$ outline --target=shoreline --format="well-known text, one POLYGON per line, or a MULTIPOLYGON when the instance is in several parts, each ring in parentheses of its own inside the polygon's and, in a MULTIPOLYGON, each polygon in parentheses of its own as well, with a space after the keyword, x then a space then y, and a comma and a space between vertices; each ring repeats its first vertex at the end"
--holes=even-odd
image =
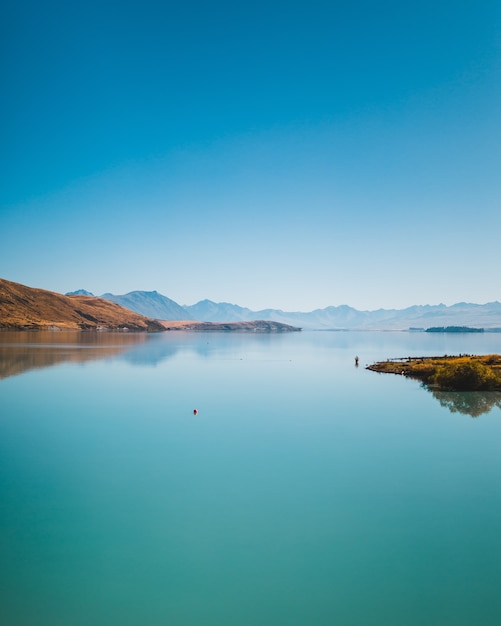
POLYGON ((393 358, 366 366, 366 369, 374 372, 396 374, 421 381, 424 385, 452 391, 483 391, 488 390, 497 391, 501 390, 501 355, 496 354, 482 355, 459 355, 410 357, 393 358))
POLYGON ((37 323, 0 325, 0 332, 87 332, 104 333, 108 332, 129 333, 153 333, 175 331, 200 332, 225 332, 268 333, 301 332, 302 328, 267 320, 258 320, 247 322, 207 322, 188 320, 177 321, 161 320, 148 320, 147 327, 140 327, 136 325, 108 325, 104 324, 96 325, 87 324, 83 325, 54 323, 46 324, 37 323))

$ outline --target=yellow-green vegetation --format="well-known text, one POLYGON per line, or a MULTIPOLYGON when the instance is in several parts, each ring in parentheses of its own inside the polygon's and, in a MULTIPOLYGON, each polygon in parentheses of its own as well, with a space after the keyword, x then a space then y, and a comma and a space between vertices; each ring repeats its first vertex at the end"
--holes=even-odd
POLYGON ((408 357, 404 359, 390 360, 373 364, 367 368, 373 371, 399 374, 420 380, 427 385, 450 391, 476 391, 501 390, 501 356, 496 354, 480 356, 468 355, 433 357, 408 357))

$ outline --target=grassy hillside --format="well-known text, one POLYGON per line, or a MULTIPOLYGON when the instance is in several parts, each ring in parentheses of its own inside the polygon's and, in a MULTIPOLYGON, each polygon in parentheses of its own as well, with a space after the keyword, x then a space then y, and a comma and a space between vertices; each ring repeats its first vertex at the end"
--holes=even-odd
POLYGON ((67 296, 53 292, 29 287, 0 278, 0 329, 45 329, 56 328, 74 330, 96 329, 111 330, 156 331, 164 330, 163 326, 158 322, 128 310, 114 303, 95 297, 77 295, 73 296, 67 296))

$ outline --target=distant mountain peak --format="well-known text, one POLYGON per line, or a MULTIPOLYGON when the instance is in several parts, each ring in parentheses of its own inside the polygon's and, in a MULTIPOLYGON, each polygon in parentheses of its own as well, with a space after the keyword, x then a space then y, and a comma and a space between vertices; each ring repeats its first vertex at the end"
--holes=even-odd
POLYGON ((154 319, 171 321, 174 320, 193 320, 192 315, 182 307, 174 301, 156 291, 140 291, 136 290, 123 295, 115 295, 110 293, 102 294, 102 298, 120 305, 130 310, 154 319))
POLYGON ((78 289, 78 290, 71 292, 66 293, 65 295, 69 296, 76 295, 88 296, 95 297, 94 294, 84 289, 78 289))

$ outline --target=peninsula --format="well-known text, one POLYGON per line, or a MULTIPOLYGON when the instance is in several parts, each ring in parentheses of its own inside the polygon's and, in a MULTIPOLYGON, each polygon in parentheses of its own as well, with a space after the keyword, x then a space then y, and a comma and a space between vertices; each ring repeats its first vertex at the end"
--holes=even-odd
POLYGON ((161 322, 166 330, 211 331, 227 331, 250 332, 272 333, 281 332, 297 332, 302 330, 301 328, 278 322, 265 320, 256 320, 244 322, 213 322, 191 321, 163 321, 161 322))
POLYGON ((427 386, 449 391, 480 391, 501 390, 501 355, 492 354, 481 356, 470 355, 419 357, 407 357, 379 362, 369 365, 366 369, 381 373, 393 373, 419 380, 427 386))

